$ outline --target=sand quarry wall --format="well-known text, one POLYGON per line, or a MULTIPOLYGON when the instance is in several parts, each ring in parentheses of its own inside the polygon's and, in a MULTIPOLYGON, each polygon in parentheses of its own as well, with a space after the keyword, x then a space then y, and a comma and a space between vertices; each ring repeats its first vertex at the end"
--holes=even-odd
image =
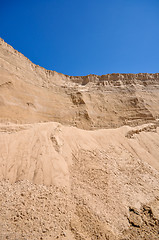
POLYGON ((19 240, 53 240, 57 239, 64 240, 125 240, 134 239, 155 240, 159 239, 159 130, 158 126, 159 110, 159 74, 109 74, 101 76, 91 75, 80 77, 73 77, 47 70, 36 65, 1 39, 0 40, 0 185, 0 239, 19 240))
POLYGON ((45 122, 53 121, 85 129, 115 128, 120 126, 127 125, 133 126, 153 121, 159 117, 159 74, 150 74, 146 73, 142 74, 109 74, 101 76, 93 75, 74 77, 47 70, 33 63, 23 55, 14 49, 0 38, 0 122, 28 123, 45 122))

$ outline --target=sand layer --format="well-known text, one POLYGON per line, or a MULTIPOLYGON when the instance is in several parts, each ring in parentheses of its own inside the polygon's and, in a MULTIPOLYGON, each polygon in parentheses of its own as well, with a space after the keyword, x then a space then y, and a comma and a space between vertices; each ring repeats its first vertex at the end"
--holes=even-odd
POLYGON ((154 121, 155 119, 159 118, 159 74, 150 74, 146 73, 136 74, 109 74, 101 76, 93 75, 78 77, 69 76, 45 69, 32 63, 32 62, 10 46, 0 38, 0 122, 27 123, 48 122, 52 121, 85 129, 116 128, 125 125, 135 126, 154 121))

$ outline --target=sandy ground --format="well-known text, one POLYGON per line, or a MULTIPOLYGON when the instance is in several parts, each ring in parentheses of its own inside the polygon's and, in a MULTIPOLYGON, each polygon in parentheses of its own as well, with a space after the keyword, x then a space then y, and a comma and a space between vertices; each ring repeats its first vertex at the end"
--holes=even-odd
POLYGON ((25 125, 9 124, 1 124, 0 129, 0 147, 1 151, 0 164, 0 177, 1 181, 0 186, 0 225, 1 239, 69 239, 83 239, 87 240, 102 239, 118 239, 122 240, 135 239, 157 240, 159 236, 159 159, 159 130, 156 124, 146 124, 139 127, 133 128, 127 126, 116 129, 112 129, 89 131, 64 126, 58 123, 42 123, 40 124, 29 124, 25 125))

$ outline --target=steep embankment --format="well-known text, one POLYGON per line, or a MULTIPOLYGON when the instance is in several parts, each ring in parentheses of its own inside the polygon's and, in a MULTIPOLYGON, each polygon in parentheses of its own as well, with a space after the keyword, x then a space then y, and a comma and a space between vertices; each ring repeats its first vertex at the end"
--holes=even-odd
POLYGON ((152 121, 159 117, 159 109, 158 105, 159 97, 159 74, 109 74, 101 76, 94 75, 90 75, 82 77, 72 77, 52 71, 47 70, 34 64, 20 53, 15 50, 1 39, 0 40, 0 121, 5 122, 32 123, 44 121, 54 121, 87 129, 118 127, 127 124, 132 126, 152 121))
POLYGON ((58 73, 54 71, 49 71, 34 64, 10 46, 0 39, 0 239, 43 240, 53 240, 57 239, 64 240, 134 240, 139 239, 150 240, 157 240, 159 236, 159 132, 158 126, 159 108, 159 74, 109 74, 101 76, 93 75, 81 77, 73 77, 58 73))

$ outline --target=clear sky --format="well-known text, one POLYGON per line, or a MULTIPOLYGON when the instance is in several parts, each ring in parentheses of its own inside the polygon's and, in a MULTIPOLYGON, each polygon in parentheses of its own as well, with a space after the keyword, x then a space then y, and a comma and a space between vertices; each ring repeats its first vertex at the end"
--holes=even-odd
POLYGON ((96 74, 100 75, 114 72, 118 73, 159 72, 159 0, 0 0, 0 37, 31 60, 32 62, 48 69, 70 75, 79 75, 96 74))

